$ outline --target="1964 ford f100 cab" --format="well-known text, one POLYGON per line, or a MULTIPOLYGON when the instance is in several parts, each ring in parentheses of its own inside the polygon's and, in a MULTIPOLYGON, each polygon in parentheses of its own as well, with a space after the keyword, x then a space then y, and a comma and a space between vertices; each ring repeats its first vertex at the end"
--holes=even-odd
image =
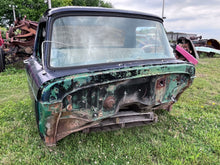
POLYGON ((163 26, 163 20, 156 16, 139 12, 103 8, 63 7, 48 10, 39 23, 35 43, 34 53, 29 59, 25 61, 30 89, 34 100, 37 122, 40 134, 47 146, 54 145, 57 141, 74 132, 102 129, 114 129, 120 127, 126 127, 140 125, 152 122, 156 120, 155 110, 160 109, 170 110, 172 105, 179 97, 182 92, 191 85, 195 75, 195 69, 194 65, 186 61, 182 61, 175 58, 169 45, 163 26))

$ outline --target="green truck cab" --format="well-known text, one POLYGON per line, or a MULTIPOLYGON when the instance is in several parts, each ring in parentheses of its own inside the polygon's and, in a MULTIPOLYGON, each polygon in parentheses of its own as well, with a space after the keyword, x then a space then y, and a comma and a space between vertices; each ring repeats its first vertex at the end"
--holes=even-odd
POLYGON ((153 112, 158 109, 170 110, 172 106, 178 99, 182 92, 191 85, 195 75, 195 66, 189 62, 176 59, 172 52, 163 25, 163 20, 156 16, 139 12, 102 8, 74 7, 62 7, 48 10, 39 23, 35 41, 34 53, 29 59, 25 61, 28 80, 32 97, 35 107, 37 122, 40 134, 42 138, 48 146, 55 145, 57 141, 74 132, 80 131, 101 130, 106 130, 141 125, 156 121, 157 117, 153 112))

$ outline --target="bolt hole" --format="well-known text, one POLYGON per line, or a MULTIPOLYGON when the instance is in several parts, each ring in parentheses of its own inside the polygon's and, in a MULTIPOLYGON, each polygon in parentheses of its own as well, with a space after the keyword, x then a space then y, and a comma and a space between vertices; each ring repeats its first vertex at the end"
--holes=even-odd
POLYGON ((160 86, 164 87, 163 86, 165 85, 165 81, 163 80, 160 81, 160 86))

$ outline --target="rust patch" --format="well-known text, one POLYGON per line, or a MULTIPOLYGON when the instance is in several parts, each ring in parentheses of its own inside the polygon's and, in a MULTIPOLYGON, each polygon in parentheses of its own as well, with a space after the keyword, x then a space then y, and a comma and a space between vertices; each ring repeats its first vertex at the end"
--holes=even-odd
POLYGON ((72 110, 72 105, 70 104, 67 105, 67 110, 70 111, 72 110))
POLYGON ((97 125, 99 125, 99 122, 101 121, 95 121, 97 122, 93 122, 90 124, 85 125, 79 128, 67 130, 60 132, 57 134, 57 140, 59 140, 70 134, 74 132, 79 132, 77 131, 83 130, 90 127, 97 125))
POLYGON ((166 77, 161 77, 163 78, 158 79, 156 85, 156 90, 162 88, 164 88, 166 85, 166 77))
POLYGON ((109 96, 105 99, 103 107, 106 109, 110 109, 114 107, 115 103, 115 99, 114 96, 109 96))
POLYGON ((102 117, 103 115, 102 111, 100 111, 98 115, 98 117, 102 117))
POLYGON ((164 76, 162 77, 158 79, 157 78, 156 85, 155 94, 156 98, 155 98, 157 103, 161 104, 165 93, 166 91, 166 80, 167 76, 164 76))
POLYGON ((61 113, 60 114, 56 113, 52 115, 48 120, 46 124, 46 128, 47 132, 46 130, 45 142, 48 146, 52 146, 52 145, 56 144, 57 139, 56 141, 57 127, 59 122, 59 118, 61 113))
POLYGON ((68 102, 71 103, 72 103, 72 97, 73 96, 69 95, 67 97, 68 102))
POLYGON ((59 102, 60 103, 56 103, 49 105, 49 111, 53 112, 52 113, 52 114, 58 112, 62 111, 62 106, 63 104, 59 102))
POLYGON ((56 145, 56 140, 52 137, 45 136, 45 142, 47 146, 52 146, 56 145))
POLYGON ((70 111, 72 110, 72 97, 73 96, 69 95, 67 96, 67 100, 69 104, 67 106, 67 110, 70 111))

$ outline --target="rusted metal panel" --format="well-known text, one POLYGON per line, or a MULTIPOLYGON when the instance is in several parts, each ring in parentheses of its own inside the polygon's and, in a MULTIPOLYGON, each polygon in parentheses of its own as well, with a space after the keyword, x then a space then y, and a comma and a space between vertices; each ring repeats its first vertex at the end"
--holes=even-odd
POLYGON ((200 46, 201 47, 196 47, 196 50, 199 52, 212 53, 220 54, 220 50, 208 47, 204 47, 200 46))
POLYGON ((135 111, 144 112, 148 112, 153 109, 168 109, 170 105, 172 105, 183 91, 191 84, 195 75, 194 65, 185 64, 183 65, 151 66, 152 67, 138 67, 130 69, 126 68, 121 71, 111 71, 105 72, 80 74, 78 75, 64 77, 45 84, 42 88, 40 106, 41 108, 40 113, 41 115, 39 123, 40 129, 46 138, 46 143, 49 145, 66 136, 70 133, 90 127, 94 124, 100 124, 101 120, 116 115, 119 111, 119 109, 126 109, 135 104, 137 106, 135 111))
POLYGON ((4 56, 4 60, 0 62, 4 64, 4 66, 11 63, 15 63, 16 61, 23 60, 27 59, 33 52, 34 43, 37 27, 38 23, 28 20, 27 21, 25 16, 21 21, 18 17, 14 23, 14 27, 10 27, 8 32, 6 34, 6 39, 3 46, 2 45, 1 51, 3 51, 2 56, 4 56))
POLYGON ((220 55, 218 54, 220 54, 220 42, 214 39, 210 39, 206 40, 202 40, 194 41, 195 42, 195 46, 197 47, 195 47, 198 53, 203 53, 207 54, 208 57, 212 57, 216 54, 220 55))
MULTIPOLYGON (((199 56, 191 39, 186 38, 184 37, 180 37, 179 39, 178 37, 177 44, 178 46, 182 47, 185 51, 189 53, 190 55, 189 57, 191 58, 190 56, 193 56, 191 57, 196 58, 192 61, 196 61, 196 59, 199 59, 199 56)), ((176 57, 181 59, 182 58, 183 60, 187 60, 186 56, 185 58, 180 52, 179 54, 177 50, 176 54, 177 53, 176 55, 178 56, 176 57)), ((178 49, 177 46, 176 48, 178 49)))
MULTIPOLYGON (((8 34, 9 38, 11 38, 10 42, 6 43, 8 44, 8 47, 17 46, 29 47, 33 48, 36 32, 38 24, 37 22, 33 22, 33 21, 26 20, 26 17, 24 17, 23 20, 20 20, 18 17, 14 23, 14 27, 10 27, 9 30, 8 34)), ((31 54, 33 52, 26 52, 27 54, 31 54)))

